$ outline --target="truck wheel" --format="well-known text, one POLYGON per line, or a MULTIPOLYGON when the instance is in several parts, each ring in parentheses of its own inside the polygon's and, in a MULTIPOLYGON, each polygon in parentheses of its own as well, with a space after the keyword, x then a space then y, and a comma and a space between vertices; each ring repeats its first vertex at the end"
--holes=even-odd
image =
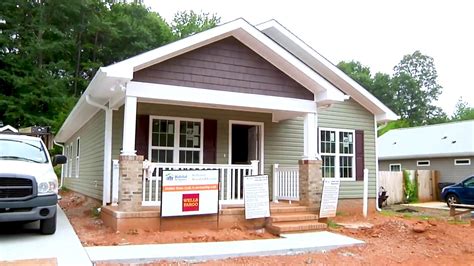
POLYGON ((41 234, 48 235, 54 234, 56 230, 56 212, 53 217, 46 219, 40 220, 40 230, 41 234))

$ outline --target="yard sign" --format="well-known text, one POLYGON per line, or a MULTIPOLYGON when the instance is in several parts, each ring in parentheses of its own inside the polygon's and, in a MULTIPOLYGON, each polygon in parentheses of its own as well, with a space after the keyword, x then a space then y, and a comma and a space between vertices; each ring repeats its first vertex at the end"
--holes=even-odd
POLYGON ((338 201, 340 182, 340 180, 332 179, 328 179, 328 178, 324 180, 323 184, 323 190, 320 209, 320 213, 319 217, 321 218, 326 217, 335 217, 336 215, 338 201))
POLYGON ((268 175, 257 175, 253 176, 244 176, 244 192, 245 214, 245 218, 250 219, 261 218, 270 216, 269 199, 268 179, 268 175))
POLYGON ((209 214, 218 214, 218 170, 165 170, 163 173, 161 207, 161 217, 182 216, 209 214))

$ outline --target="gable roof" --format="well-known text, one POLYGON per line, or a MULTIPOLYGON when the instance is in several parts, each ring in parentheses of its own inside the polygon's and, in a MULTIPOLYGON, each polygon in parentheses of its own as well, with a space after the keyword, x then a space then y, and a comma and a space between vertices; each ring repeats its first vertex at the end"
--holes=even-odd
POLYGON ((231 36, 235 38, 254 51, 314 94, 316 103, 325 105, 346 100, 354 95, 354 99, 360 103, 375 115, 378 121, 384 121, 396 119, 395 115, 387 108, 368 108, 374 106, 379 106, 379 102, 362 88, 359 96, 355 91, 351 91, 349 88, 340 87, 326 77, 333 69, 326 71, 317 71, 306 62, 287 49, 280 43, 271 38, 265 33, 253 26, 243 19, 238 19, 210 29, 141 54, 114 64, 99 69, 83 94, 63 124, 56 136, 56 141, 64 142, 79 129, 96 113, 100 110, 99 106, 108 104, 110 108, 116 108, 123 104, 124 94, 128 82, 132 80, 135 72, 161 62, 231 36), (97 104, 89 104, 87 99, 92 99, 97 104))
POLYGON ((311 68, 317 73, 324 77, 338 88, 374 114, 377 122, 385 122, 399 119, 399 117, 385 105, 368 91, 333 64, 296 36, 275 20, 271 20, 258 25, 257 28, 273 40, 286 49, 311 68))
POLYGON ((6 126, 0 127, 0 132, 8 132, 17 133, 18 131, 17 129, 9 125, 4 125, 6 126))
POLYGON ((378 138, 378 151, 379 159, 383 160, 396 159, 432 158, 439 157, 464 156, 474 156, 474 119, 468 121, 464 121, 425 126, 391 130, 378 138))

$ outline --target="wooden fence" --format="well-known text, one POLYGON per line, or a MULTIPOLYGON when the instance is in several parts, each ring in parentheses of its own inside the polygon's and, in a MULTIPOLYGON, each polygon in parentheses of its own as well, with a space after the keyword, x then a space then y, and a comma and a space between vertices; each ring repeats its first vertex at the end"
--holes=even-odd
MULTIPOLYGON (((418 198, 419 202, 425 202, 438 200, 439 190, 437 185, 439 176, 439 172, 435 171, 427 170, 408 170, 409 176, 411 180, 417 179, 418 194, 418 198)), ((404 203, 406 196, 404 190, 404 183, 403 172, 399 172, 379 171, 379 186, 384 187, 389 197, 387 200, 387 204, 389 205, 401 203, 404 203)))

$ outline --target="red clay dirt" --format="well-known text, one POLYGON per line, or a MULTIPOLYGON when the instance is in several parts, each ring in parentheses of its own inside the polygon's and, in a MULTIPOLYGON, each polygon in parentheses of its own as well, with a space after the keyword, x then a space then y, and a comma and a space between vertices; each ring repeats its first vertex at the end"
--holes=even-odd
POLYGON ((204 242, 227 241, 276 238, 269 233, 262 230, 248 230, 237 225, 231 228, 227 229, 214 230, 210 229, 198 229, 178 231, 155 231, 135 229, 124 232, 116 232, 111 228, 104 225, 102 221, 95 212, 96 209, 101 206, 101 203, 93 199, 71 191, 61 191, 62 198, 59 204, 66 214, 84 246, 105 246, 120 245, 143 244, 171 243, 194 242, 204 242))
MULTIPOLYGON (((426 220, 420 217, 406 217, 402 214, 396 214, 384 215, 376 213, 371 215, 368 219, 358 216, 342 215, 335 218, 331 222, 358 222, 371 223, 374 227, 363 229, 355 229, 335 228, 331 226, 330 231, 365 241, 365 245, 339 249, 326 252, 282 256, 244 257, 215 261, 196 263, 202 265, 243 264, 286 265, 314 264, 319 265, 464 265, 474 265, 474 227, 466 223, 454 223, 445 219, 430 218, 426 220)), ((258 233, 237 227, 232 229, 215 231, 211 230, 194 231, 150 232, 138 231, 117 233, 104 226, 99 218, 94 218, 91 214, 91 208, 101 204, 85 197, 71 192, 63 193, 63 198, 60 203, 85 246, 158 243, 224 241, 251 239, 272 238, 268 233, 258 233)), ((182 265, 184 262, 176 262, 163 261, 143 265, 182 265)), ((99 265, 114 265, 103 263, 99 265)))

